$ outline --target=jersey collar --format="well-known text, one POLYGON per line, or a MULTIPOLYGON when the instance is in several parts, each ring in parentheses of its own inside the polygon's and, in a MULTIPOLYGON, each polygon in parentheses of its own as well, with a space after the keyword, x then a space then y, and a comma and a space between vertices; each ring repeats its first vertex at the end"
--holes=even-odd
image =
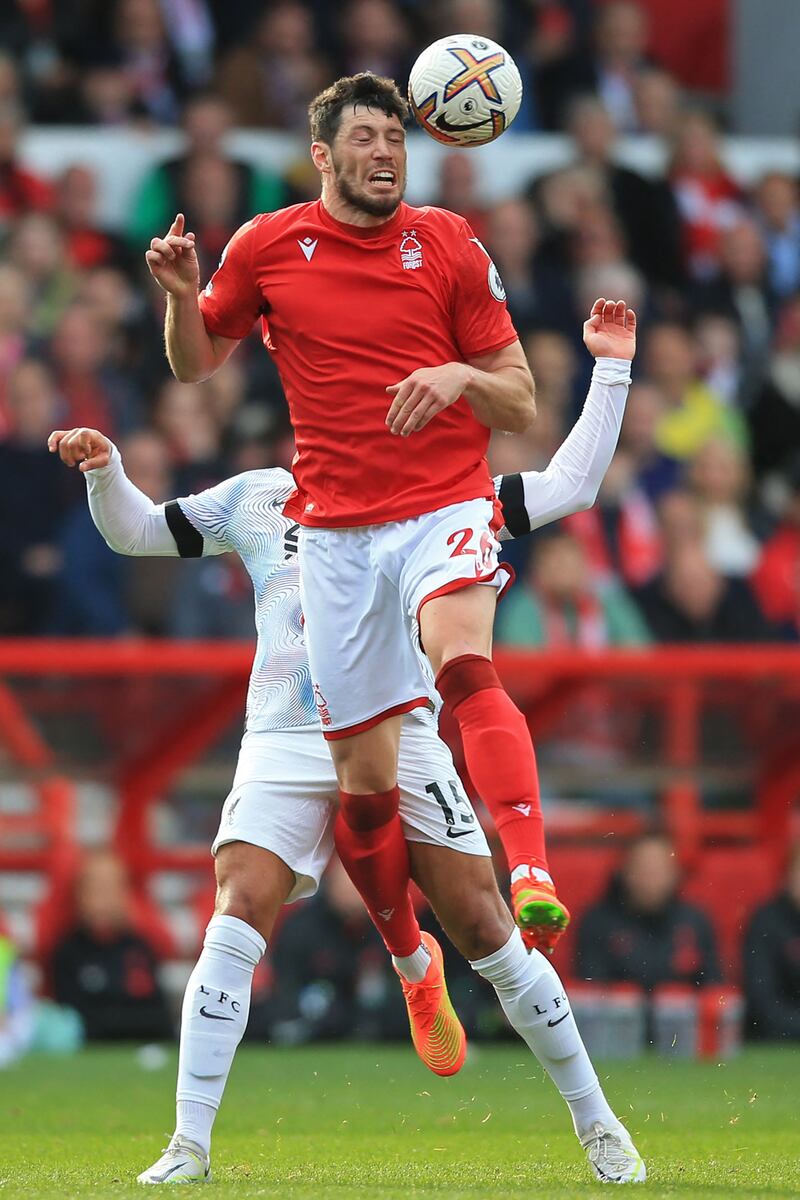
POLYGON ((320 199, 317 204, 319 222, 343 233, 347 236, 360 240, 373 240, 377 241, 393 234, 407 223, 406 215, 409 207, 402 201, 396 212, 388 221, 376 226, 363 226, 342 222, 332 216, 325 208, 320 199))

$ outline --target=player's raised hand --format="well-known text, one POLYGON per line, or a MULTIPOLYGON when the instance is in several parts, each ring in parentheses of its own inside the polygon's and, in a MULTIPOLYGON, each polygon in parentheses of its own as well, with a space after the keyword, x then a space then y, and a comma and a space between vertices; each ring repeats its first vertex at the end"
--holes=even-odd
POLYGON ((196 251, 194 232, 184 232, 185 220, 183 213, 178 212, 165 238, 153 238, 145 255, 149 270, 160 287, 166 292, 174 296, 195 294, 199 291, 200 277, 199 264, 196 251))
POLYGON ((636 351, 636 316, 634 310, 627 307, 625 301, 613 301, 600 298, 595 301, 589 317, 583 327, 583 341, 594 358, 609 357, 632 360, 636 351))
POLYGON ((55 430, 49 435, 47 443, 50 453, 58 453, 63 462, 70 467, 78 466, 81 472, 106 467, 110 461, 112 445, 109 439, 98 430, 79 426, 70 430, 55 430))
POLYGON ((466 363, 451 362, 433 368, 419 368, 403 380, 386 388, 387 393, 393 397, 385 422, 393 434, 407 436, 423 428, 439 413, 459 399, 468 383, 472 371, 466 363))

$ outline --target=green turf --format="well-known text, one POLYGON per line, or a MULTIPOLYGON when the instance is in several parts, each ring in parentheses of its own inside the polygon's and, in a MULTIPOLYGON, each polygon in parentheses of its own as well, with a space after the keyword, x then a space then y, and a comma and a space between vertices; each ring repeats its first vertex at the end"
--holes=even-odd
MULTIPOLYGON (((293 1050, 245 1049, 237 1060, 215 1134, 213 1198, 281 1197, 290 1200, 405 1199, 410 1196, 451 1200, 482 1197, 583 1197, 597 1193, 560 1100, 527 1054, 513 1047, 478 1049, 458 1077, 442 1081, 427 1073, 407 1047, 339 1047, 293 1050)), ((601 1070, 609 1096, 628 1124, 649 1164, 650 1180, 641 1194, 654 1197, 787 1197, 800 1194, 800 1050, 750 1051, 726 1065, 646 1059, 601 1070)), ((0 1074, 0 1199, 141 1195, 133 1180, 158 1154, 172 1128, 173 1055, 161 1070, 143 1070, 134 1050, 97 1049, 69 1059, 32 1059, 0 1074)))

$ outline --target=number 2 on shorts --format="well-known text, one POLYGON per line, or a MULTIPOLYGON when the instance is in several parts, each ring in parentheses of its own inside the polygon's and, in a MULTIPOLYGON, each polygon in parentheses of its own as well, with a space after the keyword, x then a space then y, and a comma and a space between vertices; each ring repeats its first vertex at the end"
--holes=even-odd
POLYGON ((477 551, 471 548, 467 548, 468 544, 471 540, 474 532, 472 528, 465 528, 453 532, 447 539, 447 545, 451 547, 458 538, 458 543, 450 556, 452 558, 461 555, 476 555, 477 551))

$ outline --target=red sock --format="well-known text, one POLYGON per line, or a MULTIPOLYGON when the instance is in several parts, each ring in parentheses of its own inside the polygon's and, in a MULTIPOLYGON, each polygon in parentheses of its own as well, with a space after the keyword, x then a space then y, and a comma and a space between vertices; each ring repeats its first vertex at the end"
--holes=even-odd
POLYGON ((492 662, 483 656, 469 654, 447 661, 436 678, 436 686, 459 725, 467 768, 475 788, 491 814, 506 854, 510 871, 520 865, 529 865, 548 872, 536 760, 526 720, 503 689, 492 662))
POLYGON ((334 825, 335 844, 343 865, 362 898, 376 927, 390 952, 397 957, 405 957, 414 953, 421 945, 421 934, 409 894, 410 873, 408 851, 398 814, 399 790, 395 787, 388 792, 362 795, 355 795, 340 790, 341 806, 334 825))

